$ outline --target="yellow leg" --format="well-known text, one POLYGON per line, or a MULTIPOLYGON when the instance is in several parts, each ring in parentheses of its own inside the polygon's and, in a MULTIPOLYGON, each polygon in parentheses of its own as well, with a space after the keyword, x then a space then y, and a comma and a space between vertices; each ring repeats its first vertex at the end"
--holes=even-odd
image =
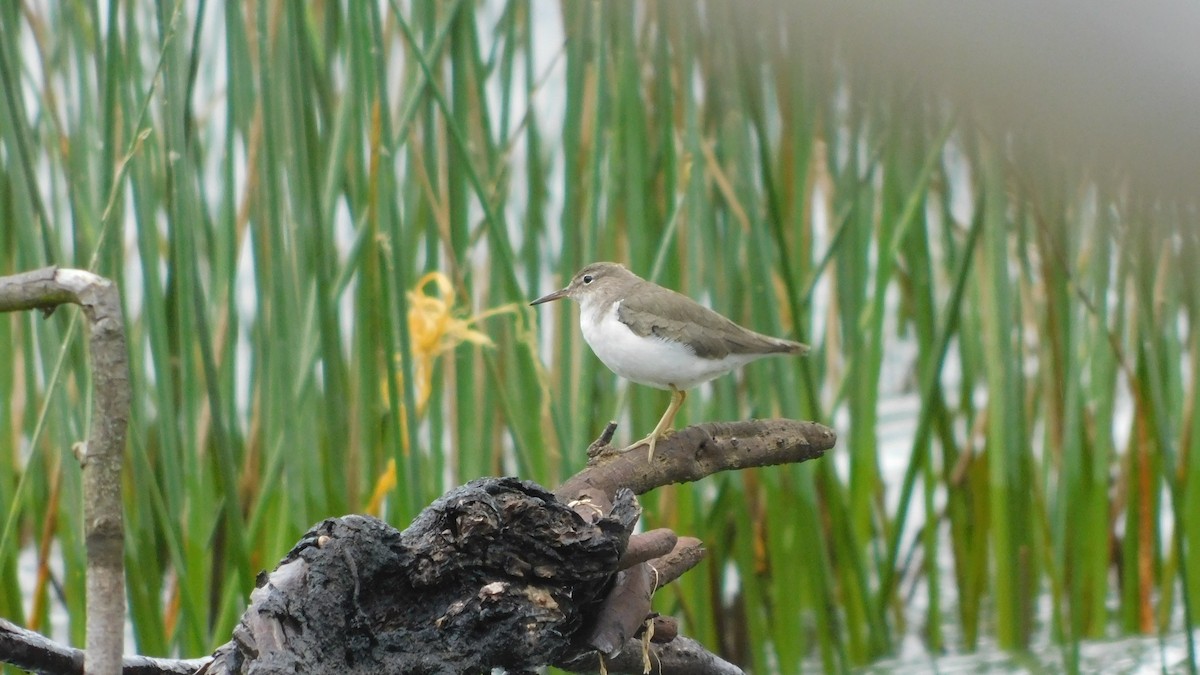
POLYGON ((648 460, 652 462, 657 440, 672 428, 673 421, 686 397, 686 392, 671 385, 672 398, 668 408, 651 434, 633 445, 637 446, 647 442, 649 446, 648 460))

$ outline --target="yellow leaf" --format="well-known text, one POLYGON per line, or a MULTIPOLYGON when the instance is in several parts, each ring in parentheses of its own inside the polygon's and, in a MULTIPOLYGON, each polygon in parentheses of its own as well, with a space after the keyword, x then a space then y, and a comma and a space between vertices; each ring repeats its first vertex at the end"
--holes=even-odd
MULTIPOLYGON (((476 323, 497 314, 516 312, 517 306, 511 304, 491 309, 475 316, 463 317, 461 309, 456 306, 456 295, 452 282, 444 273, 435 271, 425 274, 407 294, 409 308, 407 319, 411 349, 411 358, 418 418, 423 417, 432 391, 432 379, 438 357, 464 343, 490 348, 494 344, 485 333, 472 327, 476 323)), ((405 433, 404 452, 408 452, 404 402, 400 403, 402 429, 405 433)), ((384 381, 381 385, 381 395, 385 405, 389 404, 389 388, 384 381)), ((404 382, 398 380, 396 390, 402 390, 404 382)), ((396 355, 398 361, 402 356, 396 355)))

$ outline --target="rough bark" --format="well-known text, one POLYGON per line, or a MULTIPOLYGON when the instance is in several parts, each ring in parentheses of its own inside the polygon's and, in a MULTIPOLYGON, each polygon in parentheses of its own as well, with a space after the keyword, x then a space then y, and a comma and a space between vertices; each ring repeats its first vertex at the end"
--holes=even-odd
POLYGON ((654 592, 703 560, 703 543, 663 529, 632 535, 640 511, 632 494, 666 484, 698 479, 722 470, 808 460, 820 456, 835 443, 832 431, 819 425, 783 420, 701 425, 664 438, 652 467, 642 451, 619 453, 606 446, 612 428, 594 445, 590 465, 554 492, 512 478, 476 480, 436 501, 402 534, 376 520, 358 516, 326 521, 309 533, 272 574, 263 578, 231 642, 220 649, 204 673, 279 672, 332 672, 475 673, 499 666, 511 673, 529 672, 549 662, 575 672, 598 672, 601 658, 608 673, 685 673, 697 675, 741 672, 694 642, 674 636, 678 628, 669 617, 656 617, 649 607, 654 592), (643 642, 646 623, 656 626, 643 642))
POLYGON ((540 486, 510 478, 476 480, 450 492, 426 509, 404 533, 365 515, 327 520, 311 530, 272 573, 262 577, 232 641, 218 650, 202 673, 268 673, 317 672, 374 673, 480 673, 501 666, 511 673, 528 672, 566 652, 595 605, 601 600, 640 511, 631 493, 619 495, 611 515, 589 524, 540 486))

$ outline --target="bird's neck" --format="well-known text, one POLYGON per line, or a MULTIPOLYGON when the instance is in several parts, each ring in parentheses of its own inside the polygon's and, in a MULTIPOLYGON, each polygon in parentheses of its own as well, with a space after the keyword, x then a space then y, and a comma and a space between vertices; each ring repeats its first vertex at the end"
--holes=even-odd
POLYGON ((604 298, 593 296, 586 296, 580 300, 581 320, 591 322, 600 322, 612 311, 613 307, 618 300, 617 296, 611 296, 604 298))

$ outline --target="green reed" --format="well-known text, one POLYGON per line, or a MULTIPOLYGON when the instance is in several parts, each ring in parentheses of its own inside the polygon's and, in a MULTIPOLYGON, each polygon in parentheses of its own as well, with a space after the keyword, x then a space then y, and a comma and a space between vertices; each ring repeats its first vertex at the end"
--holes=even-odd
MULTIPOLYGON (((126 483, 130 609, 140 653, 200 656, 228 637, 258 571, 272 566, 306 528, 324 518, 373 507, 399 527, 448 487, 485 474, 516 474, 551 485, 583 466, 585 446, 614 418, 620 440, 641 437, 659 418, 666 394, 621 383, 585 349, 572 306, 526 307, 589 260, 616 259, 758 330, 812 343, 809 357, 757 363, 690 396, 678 422, 785 416, 838 424, 840 447, 820 462, 715 477, 646 496, 647 522, 704 538, 709 560, 657 598, 657 609, 683 618, 686 632, 756 672, 798 672, 804 662, 837 672, 894 653, 906 635, 919 635, 932 653, 972 650, 989 641, 1017 651, 1049 638, 1077 665, 1079 641, 1122 633, 1171 633, 1193 624, 1200 574, 1192 548, 1200 538, 1200 440, 1195 432, 1199 297, 1190 270, 1200 255, 1194 208, 1151 199, 1025 146, 1013 147, 914 82, 886 81, 809 33, 799 10, 714 0, 700 4, 513 2, 497 3, 57 4, 0 8, 0 104, 0 273, 51 264, 91 267, 125 289, 134 394, 126 483), (902 396, 914 402, 911 437, 884 437, 886 405, 902 396), (880 448, 902 453, 903 475, 884 475, 880 448)), ((77 470, 67 451, 85 430, 89 377, 79 333, 66 312, 0 319, 0 489, 0 615, 46 628, 50 603, 66 606, 72 643, 82 643, 83 560, 77 470), (55 583, 17 585, 18 551, 37 551, 55 583)))

